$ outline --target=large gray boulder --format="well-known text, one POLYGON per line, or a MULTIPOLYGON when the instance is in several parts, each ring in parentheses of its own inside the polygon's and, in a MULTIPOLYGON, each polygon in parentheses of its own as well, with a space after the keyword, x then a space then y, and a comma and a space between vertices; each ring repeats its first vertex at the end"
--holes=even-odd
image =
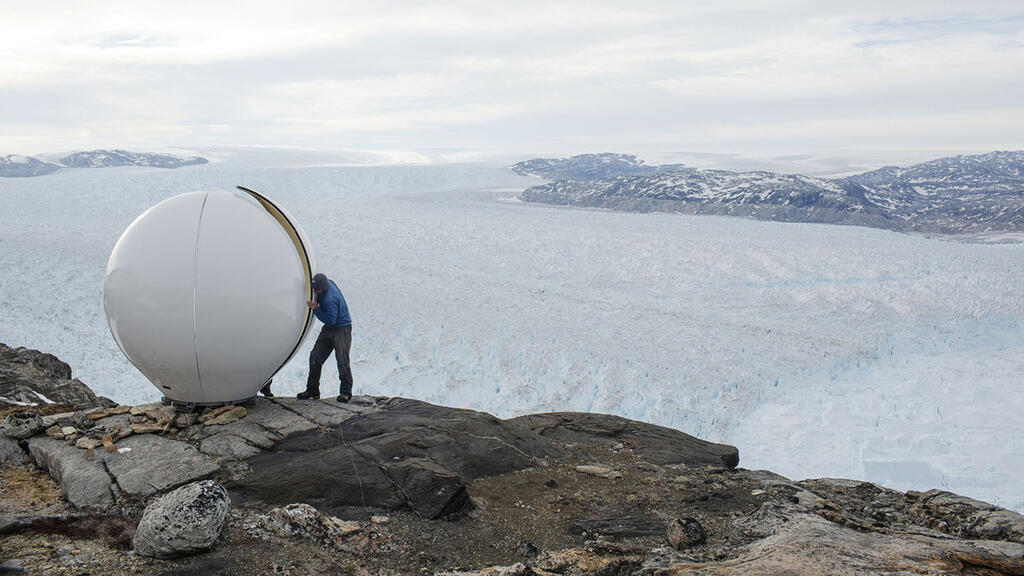
POLYGON ((224 487, 212 480, 190 483, 159 498, 147 506, 139 523, 133 542, 136 553, 145 557, 166 558, 208 550, 213 547, 222 530, 230 504, 230 499, 224 487))
POLYGON ((514 418, 508 421, 521 425, 547 438, 563 443, 572 443, 584 446, 608 446, 620 443, 642 459, 657 465, 682 464, 690 466, 706 465, 719 467, 734 468, 738 465, 739 457, 737 448, 728 445, 712 443, 670 428, 627 419, 612 415, 570 412, 560 412, 529 415, 514 418))

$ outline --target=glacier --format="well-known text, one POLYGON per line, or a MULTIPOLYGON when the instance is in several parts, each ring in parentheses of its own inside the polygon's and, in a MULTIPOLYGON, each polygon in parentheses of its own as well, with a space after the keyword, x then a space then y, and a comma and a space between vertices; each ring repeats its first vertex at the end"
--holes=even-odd
MULTIPOLYGON (((123 229, 146 208, 174 194, 198 190, 228 190, 241 183, 266 193, 296 217, 312 239, 323 271, 339 282, 355 321, 352 357, 357 393, 406 396, 508 416, 535 412, 573 410, 611 413, 673 427, 739 448, 743 468, 765 468, 796 478, 830 476, 864 479, 902 490, 948 489, 1024 513, 1024 243, 965 243, 858 227, 765 222, 726 217, 626 213, 522 203, 514 196, 539 180, 517 176, 497 164, 344 165, 296 160, 275 164, 262 152, 257 162, 243 154, 172 171, 133 167, 62 171, 34 179, 0 179, 3 224, 0 232, 0 342, 54 352, 97 392, 124 403, 154 401, 160 394, 124 358, 108 332, 102 304, 103 274, 110 251, 123 229)), ((303 388, 310 340, 275 378, 275 392, 292 395, 303 388)), ((328 361, 323 374, 323 393, 336 393, 336 367, 328 361)))

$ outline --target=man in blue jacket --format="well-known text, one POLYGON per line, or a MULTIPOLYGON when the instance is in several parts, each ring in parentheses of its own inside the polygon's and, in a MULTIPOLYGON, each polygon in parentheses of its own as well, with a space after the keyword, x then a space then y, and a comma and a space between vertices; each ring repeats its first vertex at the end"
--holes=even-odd
POLYGON ((333 280, 329 280, 324 274, 318 273, 313 277, 312 288, 316 295, 316 301, 310 301, 306 304, 313 310, 315 316, 324 324, 310 354, 309 363, 309 372, 305 391, 296 396, 301 399, 320 399, 319 385, 322 366, 333 350, 335 354, 340 378, 340 393, 336 401, 346 403, 351 399, 353 382, 349 356, 351 345, 351 321, 347 304, 340 290, 333 280))

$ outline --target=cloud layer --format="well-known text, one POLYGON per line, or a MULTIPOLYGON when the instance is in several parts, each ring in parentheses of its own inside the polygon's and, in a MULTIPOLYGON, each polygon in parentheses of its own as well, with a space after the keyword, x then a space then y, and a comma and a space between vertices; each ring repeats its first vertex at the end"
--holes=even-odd
POLYGON ((1024 7, 1015 1, 938 2, 771 2, 518 2, 514 3, 310 2, 227 3, 134 1, 94 3, 51 2, 6 9, 0 24, 0 152, 30 152, 92 147, 238 144, 401 149, 456 148, 498 152, 572 152, 605 150, 712 151, 754 153, 821 152, 835 149, 1024 149, 1024 7))

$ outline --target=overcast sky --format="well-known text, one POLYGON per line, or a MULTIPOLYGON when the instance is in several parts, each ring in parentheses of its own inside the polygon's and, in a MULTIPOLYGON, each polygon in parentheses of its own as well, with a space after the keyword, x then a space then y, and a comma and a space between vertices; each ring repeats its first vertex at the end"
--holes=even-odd
POLYGON ((365 149, 449 149, 509 152, 675 151, 770 154, 818 153, 842 150, 962 150, 1024 149, 1024 1, 895 0, 586 2, 326 2, 49 1, 4 1, 0 23, 0 153, 34 153, 103 147, 158 148, 230 144, 365 149))

